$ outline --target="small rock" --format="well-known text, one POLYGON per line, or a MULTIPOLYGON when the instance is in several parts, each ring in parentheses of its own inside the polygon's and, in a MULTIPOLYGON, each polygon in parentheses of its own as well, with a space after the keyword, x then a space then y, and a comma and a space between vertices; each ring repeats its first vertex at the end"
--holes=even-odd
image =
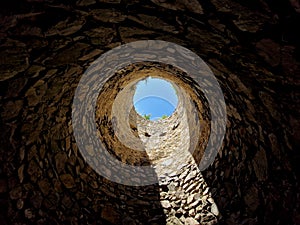
POLYGON ((252 186, 248 191, 244 197, 244 200, 246 204, 250 210, 251 211, 253 212, 254 211, 257 209, 260 203, 259 199, 258 192, 257 188, 254 186, 252 186))
POLYGON ((23 208, 24 204, 24 201, 21 199, 20 198, 17 202, 17 207, 19 210, 23 208))
POLYGON ((67 36, 75 33, 81 29, 85 22, 84 20, 79 20, 81 19, 75 20, 74 21, 70 18, 68 18, 64 21, 61 21, 57 24, 48 30, 45 34, 47 36, 51 36, 58 35, 67 36))
POLYGON ((193 203, 188 206, 191 208, 193 208, 199 205, 199 202, 201 204, 202 203, 201 199, 196 199, 193 203))
POLYGON ((64 174, 60 176, 60 178, 62 182, 65 186, 67 188, 72 188, 76 185, 75 184, 73 177, 69 174, 64 174))
POLYGON ((1 115, 3 119, 8 120, 18 116, 21 109, 22 109, 23 105, 23 101, 22 100, 18 100, 16 101, 10 101, 5 104, 4 103, 3 110, 1 114, 1 115))
MULTIPOLYGON (((25 167, 24 163, 18 170, 18 176, 21 184, 23 182, 24 176, 24 165, 25 167)), ((1 190, 0 192, 1 194, 1 190)))
POLYGON ((42 204, 43 198, 41 193, 40 192, 36 192, 30 199, 30 203, 32 204, 34 208, 39 209, 40 209, 40 208, 42 204))
POLYGON ((38 181, 38 186, 39 184, 40 189, 44 195, 48 195, 48 194, 50 190, 50 185, 47 179, 43 179, 43 180, 38 181))
POLYGON ((97 2, 94 0, 80 0, 76 2, 76 5, 79 6, 87 6, 95 4, 97 2))
POLYGON ((163 20, 159 19, 158 17, 150 16, 146 14, 138 14, 134 16, 128 16, 128 20, 129 19, 146 27, 152 29, 162 30, 163 31, 177 34, 178 32, 176 27, 167 23, 163 20))
POLYGON ((66 164, 67 158, 67 157, 66 153, 62 152, 60 152, 56 154, 55 158, 55 162, 56 168, 59 174, 60 173, 65 170, 64 169, 64 168, 66 164))
POLYGON ((11 190, 9 194, 10 194, 10 198, 13 199, 18 199, 22 197, 22 188, 23 187, 19 186, 17 187, 12 190, 11 190))
POLYGON ((24 212, 26 218, 30 219, 34 218, 34 215, 31 209, 26 209, 24 212))
POLYGON ((40 177, 42 173, 41 169, 37 163, 33 160, 31 160, 28 167, 27 171, 30 176, 31 176, 31 180, 35 181, 40 177))
POLYGON ((162 7, 173 10, 188 11, 199 14, 203 14, 203 10, 201 5, 200 4, 197 0, 182 0, 168 1, 154 0, 150 0, 154 3, 162 7))
POLYGON ((209 186, 208 188, 207 186, 203 193, 203 195, 204 195, 208 194, 209 190, 209 186))
POLYGON ((177 203, 173 201, 170 203, 172 208, 179 208, 180 204, 175 204, 177 203))
POLYGON ((190 211, 189 209, 189 216, 194 217, 195 215, 195 209, 191 209, 190 211))
POLYGON ((189 182, 191 180, 195 178, 197 172, 195 171, 191 171, 193 172, 190 172, 184 180, 184 182, 185 184, 189 182))
POLYGON ((122 221, 122 224, 125 225, 136 225, 136 222, 130 217, 129 216, 125 217, 122 221))
POLYGON ((113 23, 117 23, 121 22, 125 20, 127 16, 121 13, 121 11, 114 10, 110 9, 95 9, 90 12, 94 19, 99 21, 113 23))
POLYGON ((194 195, 190 195, 189 197, 188 195, 187 202, 188 205, 192 203, 194 199, 194 195))
POLYGON ((183 225, 183 224, 177 217, 173 216, 169 218, 168 217, 166 225, 183 225))
POLYGON ((176 191, 176 186, 174 182, 171 183, 167 186, 170 192, 171 191, 176 191))
POLYGON ((267 63, 274 67, 275 66, 279 65, 281 59, 280 56, 280 45, 270 39, 262 39, 256 44, 256 48, 258 52, 259 55, 262 56, 267 63))
POLYGON ((211 206, 211 212, 216 216, 220 215, 219 214, 219 211, 217 206, 216 203, 213 203, 211 206))
POLYGON ((165 199, 167 197, 167 193, 165 192, 160 192, 160 195, 161 199, 165 199))
MULTIPOLYGON (((0 71, 1 75, 0 77, 0 81, 3 81, 12 78, 19 73, 23 72, 27 69, 29 65, 28 60, 29 57, 27 52, 26 52, 25 48, 22 48, 14 46, 15 47, 7 47, 7 49, 5 49, 5 54, 1 54, 0 59, 1 62, 0 67, 0 71)), ((17 44, 15 43, 14 43, 12 44, 17 44)))
POLYGON ((194 190, 199 190, 199 187, 196 187, 200 185, 196 182, 193 182, 195 183, 192 183, 190 186, 187 182, 186 187, 184 184, 183 188, 187 188, 185 190, 186 193, 189 193, 194 190))
POLYGON ((167 209, 171 208, 171 205, 169 201, 165 200, 164 200, 160 202, 162 203, 161 204, 163 208, 167 209))
POLYGON ((188 225, 200 225, 200 223, 198 222, 193 218, 190 217, 185 219, 185 223, 183 224, 188 225))
POLYGON ((253 163, 254 171, 259 181, 263 181, 267 179, 268 173, 268 163, 265 150, 261 148, 256 154, 253 160, 253 163))
POLYGON ((115 210, 113 206, 108 205, 102 210, 101 215, 101 217, 113 224, 120 224, 121 220, 120 222, 120 216, 115 210))
POLYGON ((95 49, 89 53, 88 54, 83 56, 80 58, 78 59, 81 61, 85 61, 95 57, 96 56, 102 53, 104 51, 97 49, 95 49))

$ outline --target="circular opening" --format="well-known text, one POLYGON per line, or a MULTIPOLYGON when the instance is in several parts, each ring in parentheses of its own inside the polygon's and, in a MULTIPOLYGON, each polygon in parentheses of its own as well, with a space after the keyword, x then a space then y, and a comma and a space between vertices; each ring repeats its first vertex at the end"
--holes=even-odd
POLYGON ((141 80, 136 84, 136 88, 135 93, 133 99, 134 106, 137 113, 145 119, 153 121, 167 118, 173 114, 177 106, 178 102, 178 98, 175 89, 171 83, 163 79, 157 78, 148 77, 142 80, 141 80))
MULTIPOLYGON (((194 89, 186 80, 188 75, 183 71, 175 67, 171 67, 166 64, 145 62, 130 65, 118 71, 106 82, 98 96, 96 107, 96 125, 98 130, 97 134, 104 145, 107 152, 123 163, 128 165, 151 166, 157 169, 158 174, 164 174, 165 161, 172 160, 172 168, 176 169, 181 162, 191 160, 191 153, 197 163, 202 158, 206 145, 209 136, 210 128, 207 105, 201 91, 194 89), (168 118, 155 121, 146 120, 135 110, 135 105, 138 101, 151 96, 165 100, 165 104, 171 104, 174 111, 168 118), (138 83, 145 83, 147 79, 148 89, 153 80, 160 81, 160 84, 167 84, 167 87, 163 85, 157 85, 157 89, 151 88, 145 94, 138 96, 139 90, 144 87, 138 83), (172 98, 168 98, 166 94, 170 89, 172 98)), ((194 80, 188 79, 189 83, 194 80)))

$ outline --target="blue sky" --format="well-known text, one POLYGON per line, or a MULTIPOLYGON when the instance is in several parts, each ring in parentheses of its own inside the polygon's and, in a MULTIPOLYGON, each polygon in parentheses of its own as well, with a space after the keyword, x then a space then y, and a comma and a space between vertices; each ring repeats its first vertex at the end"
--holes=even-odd
POLYGON ((136 111, 141 115, 147 114, 151 114, 151 120, 154 120, 161 117, 161 116, 165 115, 169 116, 173 113, 177 105, 178 100, 175 90, 171 84, 165 80, 157 78, 152 78, 150 77, 145 80, 138 82, 133 100, 136 111))

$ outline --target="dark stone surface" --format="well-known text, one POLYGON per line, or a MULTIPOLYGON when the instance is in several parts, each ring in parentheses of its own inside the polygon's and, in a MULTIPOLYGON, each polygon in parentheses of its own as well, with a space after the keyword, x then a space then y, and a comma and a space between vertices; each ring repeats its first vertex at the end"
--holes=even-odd
POLYGON ((224 146, 213 165, 204 173, 204 177, 211 189, 220 213, 219 224, 300 224, 299 176, 300 118, 299 112, 300 80, 300 37, 298 32, 300 20, 299 1, 293 0, 284 2, 262 1, 222 1, 218 0, 180 1, 85 0, 69 1, 12 0, 0 3, 0 129, 0 220, 2 224, 153 224, 163 224, 166 220, 163 215, 158 193, 159 187, 149 187, 135 188, 114 184, 97 175, 84 161, 79 152, 72 134, 71 117, 71 107, 75 89, 83 72, 100 54, 121 44, 144 39, 159 39, 177 43, 191 49, 205 60, 214 72, 224 92, 228 115, 227 131, 224 146), (127 198, 132 198, 133 202, 148 201, 151 205, 127 204, 127 198))

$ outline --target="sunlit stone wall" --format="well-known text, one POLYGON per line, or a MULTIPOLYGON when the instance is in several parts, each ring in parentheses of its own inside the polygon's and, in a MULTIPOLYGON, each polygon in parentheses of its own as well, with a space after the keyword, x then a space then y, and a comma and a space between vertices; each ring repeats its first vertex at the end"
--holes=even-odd
POLYGON ((131 66, 118 72, 118 76, 108 82, 99 95, 96 116, 98 122, 99 136, 106 145, 110 153, 114 155, 123 162, 139 165, 156 164, 159 162, 168 161, 169 167, 173 166, 174 170, 180 164, 184 164, 189 162, 192 155, 197 155, 196 159, 201 159, 203 149, 207 141, 209 132, 209 121, 207 120, 209 111, 205 110, 204 104, 207 104, 197 97, 202 95, 184 82, 184 72, 179 72, 183 75, 178 76, 179 70, 174 68, 172 69, 167 69, 158 64, 147 64, 131 66), (133 98, 135 91, 135 86, 139 80, 146 78, 148 76, 163 78, 171 82, 176 91, 178 99, 178 104, 174 113, 167 118, 155 121, 148 121, 136 113, 133 104, 133 98), (147 68, 141 68, 142 66, 147 68))

